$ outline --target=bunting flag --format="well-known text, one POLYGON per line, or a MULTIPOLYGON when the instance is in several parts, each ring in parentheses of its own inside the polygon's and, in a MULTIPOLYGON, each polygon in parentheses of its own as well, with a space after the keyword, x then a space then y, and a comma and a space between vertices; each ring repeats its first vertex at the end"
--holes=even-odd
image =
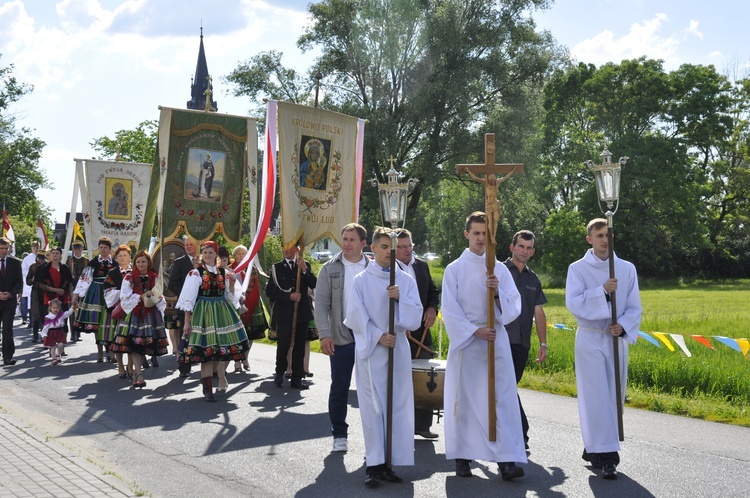
MULTIPOLYGON (((148 201, 149 211, 147 218, 150 226, 158 210, 160 215, 162 240, 172 238, 183 232, 201 242, 211 239, 215 233, 221 233, 230 244, 238 244, 241 232, 245 177, 248 161, 257 162, 257 153, 248 154, 248 143, 253 142, 253 152, 257 146, 257 121, 252 118, 200 111, 183 110, 161 107, 157 147, 157 154, 152 181, 158 182, 158 189, 154 187, 148 201)), ((143 233, 141 247, 147 247, 151 233, 143 233)))
POLYGON ((556 324, 548 323, 547 326, 552 328, 566 330, 570 330, 570 331, 574 330, 574 329, 563 324, 556 324))
POLYGON ((692 355, 688 349, 683 336, 679 334, 670 334, 670 335, 675 342, 681 349, 685 354, 688 357, 692 357, 692 355))
POLYGON ((3 206, 2 229, 2 236, 9 240, 11 244, 15 245, 15 236, 11 225, 8 216, 7 212, 3 206))
POLYGON ((133 245, 139 247, 143 226, 145 211, 150 189, 151 164, 93 160, 90 159, 83 161, 83 184, 80 189, 83 200, 83 215, 90 240, 97 241, 100 237, 105 236, 111 239, 114 247, 121 245, 133 245))
POLYGON ((749 340, 744 338, 739 338, 741 339, 737 339, 737 342, 743 355, 746 357, 748 356, 748 352, 750 349, 750 342, 749 340))
POLYGON ((327 235, 341 246, 339 234, 341 226, 358 220, 358 204, 360 195, 363 166, 363 158, 364 122, 353 117, 312 107, 283 102, 278 102, 278 164, 282 226, 282 239, 284 248, 289 248, 303 239, 305 244, 310 244, 327 235))
POLYGON ((670 351, 674 351, 674 347, 666 336, 666 334, 661 332, 652 332, 654 336, 656 336, 670 351))
POLYGON ((83 242, 84 246, 86 246, 86 242, 81 230, 80 226, 78 222, 74 220, 73 229, 73 243, 77 240, 81 240, 83 242))
POLYGON ((49 251, 49 241, 41 218, 38 218, 37 229, 37 237, 41 242, 41 246, 44 251, 49 251))
POLYGON ((710 341, 703 336, 699 335, 691 335, 691 339, 692 338, 698 342, 709 348, 714 350, 716 349, 710 342, 710 341))
POLYGON ((713 337, 727 346, 739 352, 743 352, 742 351, 736 339, 722 336, 713 336, 713 337))
POLYGON ((641 337, 658 347, 660 348, 661 346, 659 342, 655 339, 646 333, 642 331, 638 332, 639 337, 641 337))
MULTIPOLYGON (((237 273, 245 270, 258 253, 269 231, 273 211, 276 186, 276 131, 277 101, 268 100, 267 105, 267 118, 265 130, 265 143, 264 164, 262 176, 261 198, 257 229, 247 253, 245 257, 235 269, 237 273)), ((251 278, 246 278, 243 282, 243 290, 246 291, 251 278)))

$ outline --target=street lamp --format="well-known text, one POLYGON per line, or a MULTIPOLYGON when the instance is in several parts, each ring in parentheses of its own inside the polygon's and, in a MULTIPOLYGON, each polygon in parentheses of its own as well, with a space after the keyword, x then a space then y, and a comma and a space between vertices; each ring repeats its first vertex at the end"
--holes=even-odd
MULTIPOLYGON (((601 155, 603 164, 596 165, 590 160, 586 161, 585 165, 594 171, 600 209, 607 219, 608 230, 607 234, 608 240, 608 257, 610 278, 614 280, 615 276, 613 221, 613 217, 619 206, 621 168, 628 161, 628 157, 621 157, 617 163, 613 164, 611 160, 612 155, 606 147, 601 155), (601 203, 606 203, 608 209, 605 213, 601 203)), ((620 368, 619 337, 612 336, 613 346, 614 373, 616 396, 616 406, 618 426, 618 441, 624 441, 622 394, 620 368)), ((611 325, 617 324, 616 292, 612 292, 610 296, 611 312, 611 325)))
MULTIPOLYGON (((393 166, 395 159, 392 155, 388 160, 391 164, 389 170, 386 175, 388 179, 388 183, 380 183, 375 179, 371 179, 369 183, 378 188, 383 225, 388 222, 391 226, 390 237, 391 241, 390 262, 390 286, 395 286, 396 262, 396 250, 398 234, 405 224, 407 200, 409 188, 417 184, 418 180, 413 178, 403 183, 398 183, 398 174, 393 166)), ((385 463, 387 468, 391 468, 393 415, 393 348, 388 348, 387 408, 386 431, 386 448, 385 463)), ((389 302, 389 335, 395 335, 395 299, 391 298, 389 302)))

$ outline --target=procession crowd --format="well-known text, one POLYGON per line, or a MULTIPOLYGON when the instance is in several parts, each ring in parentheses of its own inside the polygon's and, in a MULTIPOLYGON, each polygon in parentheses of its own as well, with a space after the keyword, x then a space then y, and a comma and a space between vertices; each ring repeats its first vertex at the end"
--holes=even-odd
MULTIPOLYGON (((441 289, 436 288, 426 262, 414 257, 410 231, 377 228, 372 236, 373 261, 364 254, 368 233, 360 224, 350 223, 341 228, 341 251, 321 267, 317 277, 297 246, 285 247, 283 259, 272 266, 264 290, 255 267, 236 271, 248 250, 239 245, 230 252, 212 240, 199 245, 189 237, 184 238, 185 254, 170 263, 162 289, 150 254, 142 249, 134 254, 125 244, 114 248, 110 238, 98 239, 98 255, 88 261, 78 241, 64 263, 62 248, 30 253, 20 261, 8 256, 9 241, 0 238, 0 304, 4 366, 14 365, 13 317, 19 300, 24 323, 32 329, 32 342, 42 341, 55 368, 64 362, 66 343, 92 336, 97 348, 96 362, 116 362, 119 376, 138 388, 146 387, 143 368, 157 367, 170 348, 181 377, 188 377, 193 366, 199 367, 205 400, 215 402, 215 392, 227 391, 226 369, 233 363, 235 371, 249 370, 248 354, 253 342, 273 329, 278 345, 273 383, 281 389, 287 376, 291 388, 307 390, 309 340, 320 338, 320 351, 330 357, 331 379, 328 403, 333 452, 348 451, 348 395, 354 371, 365 443, 367 487, 378 487, 381 482, 402 482, 392 467, 414 464, 414 435, 433 440, 439 436, 430 430, 434 413, 416 399, 412 378, 414 361, 435 359, 430 330, 440 310, 450 342, 447 362, 436 361, 444 371, 443 407, 446 457, 455 460, 457 476, 471 477, 473 460, 496 462, 502 481, 523 477, 530 428, 516 389, 528 360, 534 323, 540 344, 536 362, 547 360, 545 298, 539 278, 526 265, 534 253, 535 234, 522 229, 509 246, 511 257, 491 266, 484 256, 490 234, 485 213, 476 212, 467 217, 464 234, 469 247, 446 268, 441 289), (267 323, 260 296, 264 291, 271 304, 271 324, 267 323), (391 274, 393 245, 397 261, 391 274)), ((603 478, 615 479, 619 456, 616 404, 624 402, 624 388, 617 400, 614 387, 614 342, 618 340, 620 373, 624 386, 627 375, 627 344, 636 340, 641 312, 636 271, 632 264, 613 256, 618 278, 610 277, 606 220, 594 219, 587 226, 590 249, 582 259, 570 265, 566 289, 566 304, 579 323, 576 339, 576 371, 584 460, 601 469, 603 478), (619 304, 616 320, 610 315, 616 291, 619 304)))

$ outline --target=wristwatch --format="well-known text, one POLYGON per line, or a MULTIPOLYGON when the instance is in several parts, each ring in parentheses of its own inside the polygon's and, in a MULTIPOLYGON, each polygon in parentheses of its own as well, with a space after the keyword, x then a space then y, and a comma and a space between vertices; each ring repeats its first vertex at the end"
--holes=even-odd
POLYGON ((542 342, 541 344, 540 342, 540 347, 548 348, 548 344, 546 342, 542 342))

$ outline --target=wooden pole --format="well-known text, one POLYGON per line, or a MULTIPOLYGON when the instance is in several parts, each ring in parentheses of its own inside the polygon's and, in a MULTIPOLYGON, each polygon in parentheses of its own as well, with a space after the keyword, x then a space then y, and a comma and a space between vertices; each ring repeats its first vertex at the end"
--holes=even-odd
MULTIPOLYGON (((290 350, 294 347, 296 332, 297 318, 298 314, 299 302, 295 302, 294 304, 292 322, 290 350)), ((301 268, 297 264, 297 270, 295 290, 296 293, 299 293, 301 288, 301 274, 302 276, 301 268)), ((304 250, 303 237, 300 237, 298 242, 299 246, 299 257, 302 258, 304 257, 304 250)), ((312 271, 311 268, 308 268, 309 271, 312 271)))
MULTIPOLYGON (((488 347, 487 353, 488 357, 488 401, 489 441, 495 442, 497 429, 495 386, 495 341, 487 341, 488 347)), ((485 243, 486 247, 485 257, 488 276, 494 273, 495 265, 495 242, 492 238, 488 236, 485 243)), ((494 296, 495 290, 487 288, 487 327, 494 330, 495 329, 494 296)), ((487 233, 489 233, 489 227, 486 227, 487 233)))
MULTIPOLYGON (((620 372, 619 337, 612 336, 613 344, 613 350, 614 372, 616 396, 616 405, 619 441, 624 441, 624 434, 623 415, 621 377, 620 372)), ((607 212, 606 214, 608 225, 609 271, 611 280, 615 277, 613 226, 613 213, 607 212)), ((617 322, 616 292, 610 293, 611 315, 611 324, 616 326, 617 322)))
MULTIPOLYGON (((394 348, 388 348, 388 366, 387 389, 387 412, 386 429, 387 435, 385 464, 388 469, 391 469, 392 451, 393 413, 393 392, 394 370, 394 348)), ((395 230, 390 233, 391 241, 390 264, 390 286, 395 286, 397 233, 395 230)), ((389 335, 395 336, 395 298, 389 298, 389 335)))

